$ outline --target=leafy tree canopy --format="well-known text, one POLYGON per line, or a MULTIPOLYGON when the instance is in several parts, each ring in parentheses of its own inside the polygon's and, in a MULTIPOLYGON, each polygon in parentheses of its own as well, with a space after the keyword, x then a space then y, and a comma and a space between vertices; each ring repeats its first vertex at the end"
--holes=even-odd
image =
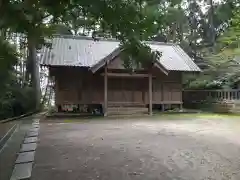
POLYGON ((215 51, 209 54, 208 50, 205 55, 205 58, 208 59, 208 67, 203 73, 197 80, 191 81, 190 87, 198 87, 205 88, 203 87, 222 88, 235 88, 236 83, 239 83, 240 79, 240 75, 239 71, 240 65, 240 11, 236 10, 233 14, 232 18, 227 29, 220 35, 216 42, 215 48, 214 46, 215 51))

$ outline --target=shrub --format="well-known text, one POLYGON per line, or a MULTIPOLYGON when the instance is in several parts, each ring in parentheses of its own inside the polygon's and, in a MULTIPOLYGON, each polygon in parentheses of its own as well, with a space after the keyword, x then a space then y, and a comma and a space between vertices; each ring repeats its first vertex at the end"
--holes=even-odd
POLYGON ((10 87, 12 88, 8 88, 5 93, 1 94, 0 99, 0 119, 3 119, 21 115, 29 112, 33 111, 35 106, 33 105, 35 104, 33 98, 34 93, 32 88, 28 87, 21 88, 17 87, 10 87))

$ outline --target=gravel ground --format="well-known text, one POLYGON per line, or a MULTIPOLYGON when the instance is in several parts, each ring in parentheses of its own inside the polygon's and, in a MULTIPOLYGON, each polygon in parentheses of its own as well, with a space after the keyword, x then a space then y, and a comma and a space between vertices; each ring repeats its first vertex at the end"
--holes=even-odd
POLYGON ((35 157, 35 161, 31 179, 36 180, 99 180, 158 180, 240 180, 240 122, 230 119, 217 117, 212 119, 204 118, 199 118, 184 120, 169 120, 145 119, 137 120, 133 119, 125 120, 85 120, 80 122, 48 121, 41 121, 40 140, 35 157))

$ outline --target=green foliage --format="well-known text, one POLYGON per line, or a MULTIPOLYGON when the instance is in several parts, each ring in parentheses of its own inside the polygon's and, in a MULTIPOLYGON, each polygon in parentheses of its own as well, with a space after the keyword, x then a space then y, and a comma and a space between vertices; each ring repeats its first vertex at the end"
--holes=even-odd
MULTIPOLYGON (((153 55, 146 46, 147 45, 141 44, 141 40, 148 40, 156 31, 157 25, 156 27, 155 21, 157 17, 150 9, 150 6, 148 6, 148 1, 140 0, 127 0, 129 1, 121 0, 117 1, 113 0, 104 1, 88 0, 74 0, 76 1, 71 1, 71 3, 60 16, 56 18, 61 24, 63 24, 73 32, 73 34, 77 35, 81 34, 85 35, 89 35, 92 33, 93 38, 97 38, 97 36, 113 37, 119 39, 124 47, 124 52, 126 52, 130 55, 124 57, 126 66, 131 66, 131 64, 140 64, 142 59, 145 64, 146 59, 140 58, 139 53, 135 53, 138 51, 143 55, 143 53, 151 53, 143 56, 151 56, 153 55)), ((148 61, 151 57, 147 57, 148 61)))
POLYGON ((140 43, 139 40, 132 38, 134 39, 124 41, 122 45, 122 58, 124 61, 124 65, 126 69, 134 70, 134 69, 142 67, 147 68, 151 68, 154 63, 160 60, 161 54, 161 52, 156 51, 152 51, 151 48, 144 43, 140 43))
POLYGON ((32 110, 32 107, 34 107, 32 103, 32 98, 33 92, 31 88, 26 87, 22 88, 19 83, 16 72, 14 68, 18 60, 19 55, 16 51, 14 47, 12 47, 5 39, 4 41, 1 37, 0 42, 0 80, 1 84, 0 89, 0 119, 9 118, 7 117, 17 116, 32 110))
POLYGON ((13 66, 17 63, 17 56, 18 56, 14 48, 6 41, 1 37, 0 38, 0 82, 1 82, 3 86, 0 86, 0 94, 3 91, 4 87, 4 85, 8 79, 9 79, 11 75, 11 71, 13 70, 13 66))
POLYGON ((198 78, 193 81, 190 80, 188 83, 188 87, 193 88, 235 88, 235 86, 240 80, 240 74, 239 70, 240 66, 240 19, 239 10, 232 14, 234 14, 231 20, 228 28, 222 34, 218 39, 214 47, 214 52, 210 52, 206 48, 205 53, 205 57, 208 61, 208 67, 204 71, 198 78))
POLYGON ((16 86, 8 86, 5 91, 5 93, 1 94, 0 99, 0 120, 3 119, 7 118, 21 115, 35 110, 34 107, 34 103, 32 98, 34 94, 33 89, 28 87, 23 88, 16 86))
MULTIPOLYGON (((139 40, 138 45, 141 40, 147 40, 155 33, 156 25, 154 22, 156 19, 156 15, 149 10, 148 1, 141 0, 118 0, 120 1, 112 0, 103 1, 97 0, 76 0, 66 1, 64 0, 47 2, 46 0, 29 0, 23 1, 18 0, 14 1, 3 1, 0 11, 2 10, 2 14, 4 21, 0 24, 0 28, 9 28, 13 31, 27 34, 30 42, 36 46, 39 44, 44 44, 43 39, 45 36, 57 31, 51 31, 46 22, 57 23, 63 24, 69 28, 70 28, 74 35, 81 34, 85 34, 85 32, 79 33, 80 29, 97 32, 100 28, 104 32, 110 33, 112 37, 115 37, 123 42, 128 39, 132 42, 130 39, 135 38, 139 40), (14 14, 19 18, 13 18, 10 14, 14 14)), ((30 68, 31 76, 34 78, 33 67, 30 68)), ((29 64, 36 64, 33 62, 29 62, 29 64)), ((133 47, 136 44, 132 44, 133 47)))
POLYGON ((235 12, 230 24, 230 26, 223 34, 219 39, 219 42, 223 44, 224 48, 231 49, 233 49, 240 48, 240 10, 239 10, 235 12))

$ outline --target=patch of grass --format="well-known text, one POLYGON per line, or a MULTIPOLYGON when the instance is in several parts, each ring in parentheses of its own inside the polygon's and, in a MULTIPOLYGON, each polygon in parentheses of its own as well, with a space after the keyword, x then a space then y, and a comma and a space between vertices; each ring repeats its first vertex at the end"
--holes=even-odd
POLYGON ((74 119, 66 119, 68 120, 63 120, 64 123, 71 123, 76 121, 77 119, 72 120, 74 119))
POLYGON ((167 119, 170 118, 170 119, 175 118, 173 119, 178 118, 176 119, 191 118, 197 119, 200 118, 210 118, 208 119, 215 118, 240 118, 240 114, 233 114, 229 113, 227 114, 211 113, 156 113, 158 114, 154 114, 153 117, 156 118, 163 117, 167 119))

